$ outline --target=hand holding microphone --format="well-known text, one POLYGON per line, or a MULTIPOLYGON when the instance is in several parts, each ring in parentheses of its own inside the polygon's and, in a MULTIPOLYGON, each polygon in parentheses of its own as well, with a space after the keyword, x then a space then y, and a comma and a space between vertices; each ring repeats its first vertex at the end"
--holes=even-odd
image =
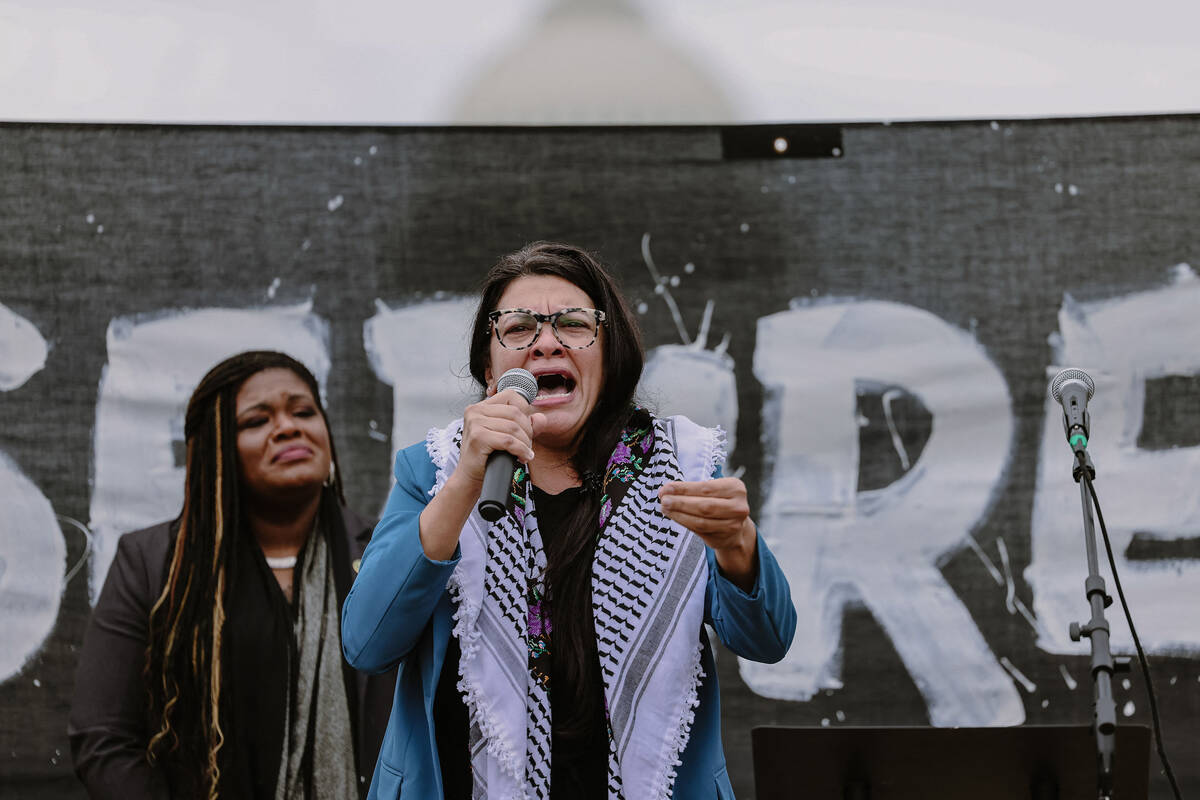
POLYGON ((541 413, 532 413, 528 401, 536 396, 536 380, 526 370, 509 370, 485 400, 469 405, 464 412, 460 456, 457 466, 440 491, 435 494, 421 513, 419 528, 422 548, 429 559, 443 561, 452 557, 467 519, 478 509, 486 516, 494 513, 496 519, 506 512, 517 458, 525 462, 533 457, 533 438, 544 420, 541 413), (506 392, 514 379, 518 380, 519 390, 506 392))
MULTIPOLYGON (((477 508, 481 516, 489 522, 494 522, 505 514, 511 502, 511 484, 517 461, 514 455, 506 450, 493 450, 487 457, 484 477, 477 508)), ((537 393, 537 380, 527 369, 514 368, 505 372, 497 381, 496 390, 498 394, 509 388, 516 390, 528 403, 532 403, 537 393)))

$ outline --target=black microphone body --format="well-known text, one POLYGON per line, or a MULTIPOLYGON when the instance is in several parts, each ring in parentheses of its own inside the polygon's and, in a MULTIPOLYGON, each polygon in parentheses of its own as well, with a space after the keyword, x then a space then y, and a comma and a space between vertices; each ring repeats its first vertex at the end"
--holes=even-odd
MULTIPOLYGON (((513 476, 517 463, 516 457, 507 451, 497 450, 489 454, 486 462, 485 473, 477 507, 479 513, 487 522, 493 522, 501 518, 509 509, 511 502, 511 488, 513 476)), ((528 402, 532 402, 537 394, 537 380, 529 371, 519 368, 514 368, 505 372, 497 381, 497 392, 510 388, 516 389, 528 402)))
POLYGON ((1064 431, 1068 442, 1077 454, 1085 451, 1090 433, 1090 416, 1086 407, 1094 392, 1095 388, 1093 380, 1084 371, 1074 368, 1068 368, 1059 372, 1052 380, 1049 387, 1050 397, 1062 405, 1064 431))

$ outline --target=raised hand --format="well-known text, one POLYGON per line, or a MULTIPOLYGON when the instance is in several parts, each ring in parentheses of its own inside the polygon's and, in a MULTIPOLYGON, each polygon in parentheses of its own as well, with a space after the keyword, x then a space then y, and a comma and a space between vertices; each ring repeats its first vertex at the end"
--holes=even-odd
POLYGON ((715 552, 718 564, 724 574, 742 589, 748 590, 754 585, 757 535, 755 526, 749 515, 746 487, 739 478, 727 477, 695 482, 670 482, 659 490, 660 503, 667 517, 683 525, 700 537, 715 552))

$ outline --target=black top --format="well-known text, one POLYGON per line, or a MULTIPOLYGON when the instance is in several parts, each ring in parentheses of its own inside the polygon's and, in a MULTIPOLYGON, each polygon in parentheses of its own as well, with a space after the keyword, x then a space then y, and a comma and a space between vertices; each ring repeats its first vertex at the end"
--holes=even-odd
MULTIPOLYGON (((608 737, 603 698, 603 684, 597 655, 593 649, 593 691, 597 692, 596 713, 587 725, 587 734, 575 737, 563 737, 555 724, 552 737, 551 770, 551 797, 555 800, 604 800, 607 796, 608 737)), ((434 699, 433 710, 435 734, 442 774, 444 800, 470 800, 472 787, 469 747, 469 720, 466 705, 456 687, 461 653, 456 637, 451 635, 434 699)), ((556 495, 550 495, 533 486, 533 492, 539 527, 544 540, 559 530, 584 491, 574 487, 556 495)), ((551 659, 550 700, 552 720, 559 717, 572 700, 557 664, 551 659)), ((590 560, 593 552, 590 547, 585 555, 590 560)), ((553 659, 553 638, 549 657, 553 659)))

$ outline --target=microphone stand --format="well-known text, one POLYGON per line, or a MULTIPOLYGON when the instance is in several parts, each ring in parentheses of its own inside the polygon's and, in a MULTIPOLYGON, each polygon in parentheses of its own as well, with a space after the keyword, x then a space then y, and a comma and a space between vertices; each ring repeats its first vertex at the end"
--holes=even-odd
POLYGON ((1094 732, 1096 737, 1099 799, 1106 800, 1112 799, 1116 720, 1116 710, 1112 687, 1112 678, 1116 668, 1110 647, 1110 629, 1103 610, 1113 602, 1106 592, 1105 583, 1099 572, 1091 499, 1087 486, 1095 476, 1095 469, 1085 448, 1077 448, 1073 479, 1080 485, 1088 570, 1085 588, 1091 611, 1091 619, 1086 623, 1070 623, 1069 634, 1073 641, 1079 641, 1082 636, 1088 637, 1091 645, 1091 674, 1093 681, 1094 732))

